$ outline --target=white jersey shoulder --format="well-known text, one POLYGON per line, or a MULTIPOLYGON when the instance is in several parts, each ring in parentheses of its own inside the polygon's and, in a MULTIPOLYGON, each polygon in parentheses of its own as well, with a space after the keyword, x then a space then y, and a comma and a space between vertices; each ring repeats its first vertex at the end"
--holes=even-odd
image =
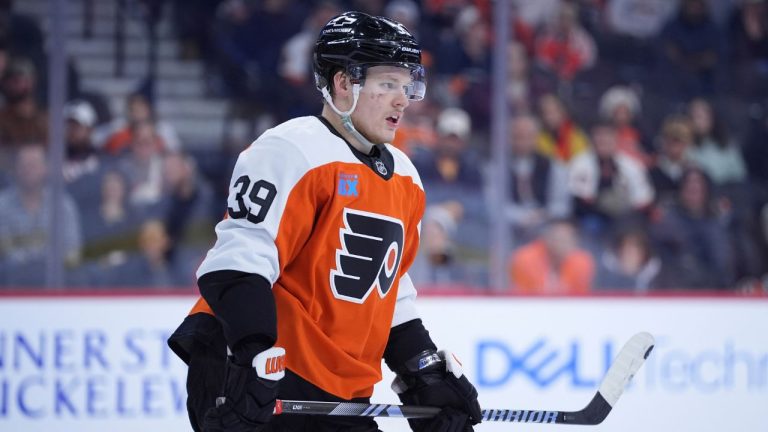
POLYGON ((265 132, 240 154, 233 170, 227 202, 228 217, 216 225, 217 241, 198 269, 197 276, 217 270, 233 270, 259 274, 273 282, 279 277, 279 262, 275 242, 282 217, 292 190, 308 172, 317 167, 334 161, 348 159, 346 145, 334 135, 316 117, 301 117, 281 124, 265 132))
POLYGON ((349 150, 347 144, 339 137, 330 131, 326 125, 315 116, 306 116, 289 120, 264 132, 251 146, 256 148, 275 145, 291 146, 294 151, 300 153, 308 164, 310 169, 334 162, 347 162, 352 163, 359 162, 349 150))

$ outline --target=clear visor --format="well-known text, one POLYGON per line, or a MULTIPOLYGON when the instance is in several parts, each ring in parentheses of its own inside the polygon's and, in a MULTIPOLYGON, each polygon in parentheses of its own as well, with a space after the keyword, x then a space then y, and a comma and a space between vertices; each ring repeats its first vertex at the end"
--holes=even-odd
POLYGON ((373 92, 381 94, 393 94, 402 93, 410 100, 418 101, 424 98, 426 91, 426 80, 425 71, 422 65, 413 63, 376 63, 374 64, 365 64, 353 65, 348 68, 347 72, 354 82, 360 83, 363 87, 361 91, 373 92))

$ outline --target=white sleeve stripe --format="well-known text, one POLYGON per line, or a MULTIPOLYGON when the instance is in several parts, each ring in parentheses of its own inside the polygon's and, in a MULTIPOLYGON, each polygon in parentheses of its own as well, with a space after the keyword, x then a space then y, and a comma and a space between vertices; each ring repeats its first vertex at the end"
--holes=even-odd
POLYGON ((416 290, 409 275, 406 273, 402 278, 401 276, 399 283, 397 300, 391 326, 393 327, 414 319, 421 318, 415 306, 416 290))

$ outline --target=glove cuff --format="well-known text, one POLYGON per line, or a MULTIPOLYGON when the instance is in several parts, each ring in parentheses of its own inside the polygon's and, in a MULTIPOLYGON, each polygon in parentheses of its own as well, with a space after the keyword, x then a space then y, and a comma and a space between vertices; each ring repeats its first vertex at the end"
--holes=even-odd
POLYGON ((418 356, 426 350, 431 350, 436 351, 437 349, 423 325, 420 319, 415 319, 399 325, 391 329, 389 339, 384 354, 384 358, 388 367, 395 372, 403 368, 403 365, 410 359, 418 356))
POLYGON ((406 391, 424 387, 436 382, 441 381, 445 375, 445 364, 438 351, 431 349, 427 349, 407 360, 394 371, 397 375, 391 385, 392 390, 399 395, 405 393, 406 391))
POLYGON ((277 381, 281 379, 285 376, 285 368, 286 362, 285 349, 281 347, 273 347, 261 352, 254 357, 252 361, 252 366, 256 369, 256 373, 259 378, 271 381, 277 381))
POLYGON ((418 375, 420 374, 443 369, 443 360, 435 349, 426 349, 414 356, 404 362, 395 372, 399 374, 412 375, 418 375))

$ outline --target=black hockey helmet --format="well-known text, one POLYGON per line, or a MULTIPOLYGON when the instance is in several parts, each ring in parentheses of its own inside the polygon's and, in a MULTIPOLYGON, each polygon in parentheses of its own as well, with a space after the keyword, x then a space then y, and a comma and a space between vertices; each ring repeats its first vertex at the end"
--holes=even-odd
POLYGON ((426 88, 424 69, 421 63, 421 49, 412 34, 401 24, 388 18, 373 16, 360 12, 346 12, 331 19, 321 30, 315 45, 313 57, 313 65, 316 87, 320 90, 328 86, 335 72, 342 70, 349 74, 353 81, 360 83, 364 81, 366 69, 372 66, 390 65, 410 69, 413 80, 412 84, 406 89, 409 99, 418 100, 423 99, 426 88))

